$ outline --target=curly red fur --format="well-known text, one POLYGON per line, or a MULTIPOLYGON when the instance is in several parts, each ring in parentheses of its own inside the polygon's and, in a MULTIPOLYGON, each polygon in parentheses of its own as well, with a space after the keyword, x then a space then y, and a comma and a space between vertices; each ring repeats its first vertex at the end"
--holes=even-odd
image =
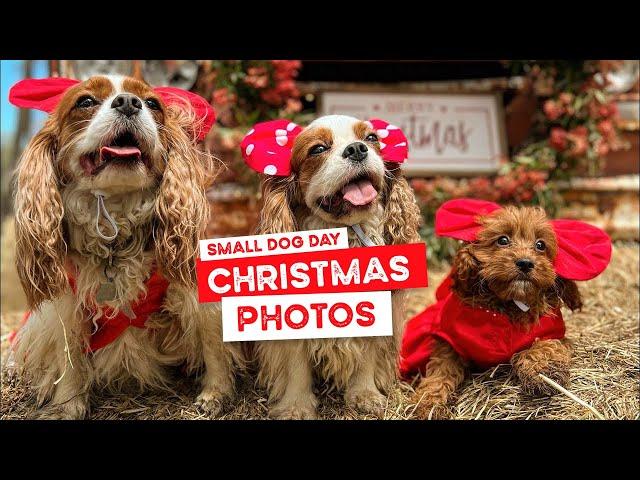
POLYGON ((571 358, 571 348, 566 340, 538 340, 528 349, 517 353, 511 358, 511 363, 525 393, 536 395, 549 395, 555 393, 555 389, 542 380, 538 374, 542 374, 562 385, 567 385, 570 374, 569 369, 571 358))
POLYGON ((419 418, 423 419, 444 417, 447 413, 446 405, 452 395, 463 381, 466 375, 466 364, 448 343, 438 339, 434 340, 433 351, 425 370, 425 375, 420 381, 412 400, 417 404, 415 414, 419 418))
POLYGON ((556 308, 566 299, 566 305, 573 310, 581 307, 580 295, 575 282, 557 277, 553 267, 553 261, 557 249, 555 236, 544 211, 538 207, 517 208, 509 206, 481 219, 484 228, 479 232, 477 241, 462 247, 453 262, 452 287, 461 300, 469 305, 495 310, 508 314, 512 320, 528 323, 556 308), (535 265, 525 282, 520 283, 520 276, 514 261, 520 258, 531 258, 535 265), (530 312, 522 312, 511 300, 519 299, 530 306, 530 312), (497 247, 496 240, 502 236, 507 236, 511 243, 506 247, 497 247), (543 240, 546 246, 545 251, 539 252, 534 247, 537 240, 543 240))
MULTIPOLYGON (((541 316, 564 303, 571 310, 582 308, 582 301, 576 282, 557 277, 552 263, 557 251, 555 235, 543 209, 528 207, 523 208, 507 207, 480 219, 483 226, 476 241, 460 248, 453 262, 452 275, 452 291, 465 303, 477 308, 499 311, 508 315, 511 321, 531 326, 541 316), (514 262, 521 258, 530 258, 535 265, 527 276, 520 274, 514 262), (528 312, 521 311, 514 303, 515 298, 531 306, 528 312), (499 246, 496 241, 502 236, 509 237, 509 245, 499 246), (541 251, 534 246, 538 240, 544 241, 546 248, 541 251)), ((413 399, 418 404, 415 413, 418 418, 439 418, 448 414, 446 405, 451 395, 462 382, 466 368, 462 359, 450 345, 440 340, 434 340, 433 353, 426 366, 424 378, 420 382, 413 399)), ((567 384, 572 350, 566 340, 538 340, 529 348, 514 355, 510 361, 525 393, 536 394, 549 394, 554 392, 539 376, 540 372, 561 384, 567 384)))
POLYGON ((270 176, 265 176, 263 180, 262 191, 263 204, 261 210, 258 225, 256 229, 257 233, 282 233, 297 231, 297 225, 294 213, 297 203, 295 200, 295 183, 292 177, 288 177, 282 178, 270 176))

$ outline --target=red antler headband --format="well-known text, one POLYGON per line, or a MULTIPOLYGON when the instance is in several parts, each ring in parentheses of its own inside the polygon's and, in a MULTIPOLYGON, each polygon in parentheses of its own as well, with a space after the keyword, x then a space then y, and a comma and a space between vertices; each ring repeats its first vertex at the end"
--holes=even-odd
MULTIPOLYGON (((259 173, 278 176, 288 176, 291 171, 291 159, 294 139, 302 132, 302 128, 294 123, 284 119, 280 119, 256 124, 246 135, 241 144, 241 151, 244 159, 248 166, 259 173)), ((383 159, 388 162, 403 163, 408 157, 408 140, 400 128, 379 119, 372 119, 367 122, 376 130, 380 140, 380 148, 383 159)))
MULTIPOLYGON (((47 78, 43 79, 27 79, 17 82, 9 91, 9 102, 18 107, 36 109, 49 113, 53 112, 67 90, 80 82, 76 80, 67 78, 47 78)), ((215 112, 211 106, 205 99, 194 93, 174 87, 158 87, 153 90, 168 105, 189 106, 195 114, 198 125, 197 140, 203 140, 215 121, 215 112)))
MULTIPOLYGON (((604 271, 610 261, 612 247, 610 238, 605 232, 596 227, 580 221, 570 220, 550 220, 551 224, 557 239, 558 250, 554 263, 554 267, 558 275, 569 280, 590 280, 604 271)), ((435 231, 437 235, 472 242, 476 240, 478 231, 482 228, 477 219, 503 208, 492 202, 470 199, 456 199, 444 203, 436 212, 435 225, 435 231)))

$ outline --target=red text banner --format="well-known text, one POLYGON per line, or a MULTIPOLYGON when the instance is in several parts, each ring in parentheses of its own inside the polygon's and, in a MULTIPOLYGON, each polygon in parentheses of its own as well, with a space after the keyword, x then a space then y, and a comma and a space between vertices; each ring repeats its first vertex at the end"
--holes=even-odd
POLYGON ((383 291, 427 287, 426 245, 422 243, 340 249, 268 256, 206 261, 198 260, 196 265, 198 281, 199 301, 203 303, 220 301, 222 297, 273 295, 383 291))

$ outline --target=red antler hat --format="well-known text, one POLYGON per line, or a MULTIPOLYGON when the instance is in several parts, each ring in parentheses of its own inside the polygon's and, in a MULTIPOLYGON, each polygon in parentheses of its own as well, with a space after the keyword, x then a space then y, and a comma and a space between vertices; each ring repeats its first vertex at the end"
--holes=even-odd
MULTIPOLYGON (((557 239, 558 249, 554 264, 556 272, 561 277, 572 280, 589 280, 602 273, 610 262, 612 246, 610 237, 599 228, 580 221, 572 220, 550 220, 551 224, 557 239)), ((435 231, 437 235, 449 237, 470 242, 476 241, 478 231, 482 228, 478 219, 502 208, 501 206, 492 202, 470 199, 456 199, 444 203, 436 212, 435 225, 435 231)))
MULTIPOLYGON (((291 159, 294 140, 302 131, 301 127, 285 119, 258 123, 246 134, 241 144, 241 151, 246 164, 258 173, 279 176, 288 176, 291 171, 291 159)), ((371 127, 376 130, 380 140, 380 149, 383 161, 401 163, 407 159, 408 153, 408 140, 400 128, 379 119, 373 119, 368 121, 371 127)))
MULTIPOLYGON (((73 79, 57 77, 59 78, 25 79, 18 82, 9 90, 9 102, 18 107, 36 109, 49 113, 53 112, 67 90, 80 82, 73 79)), ((156 87, 153 91, 159 95, 167 105, 188 105, 195 114, 198 124, 197 140, 203 140, 215 121, 215 112, 211 106, 205 99, 198 95, 188 91, 172 87, 156 87)))

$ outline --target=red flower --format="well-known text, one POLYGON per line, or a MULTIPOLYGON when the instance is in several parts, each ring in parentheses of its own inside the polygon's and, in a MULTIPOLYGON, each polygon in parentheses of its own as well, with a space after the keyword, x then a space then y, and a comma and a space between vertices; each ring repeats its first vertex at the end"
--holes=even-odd
POLYGON ((565 106, 569 104, 573 101, 573 94, 568 92, 562 92, 559 96, 559 101, 565 106))
POLYGON ((572 143, 570 148, 568 154, 573 157, 577 157, 581 156, 585 154, 588 148, 589 144, 585 136, 579 135, 570 134, 566 136, 572 143))
POLYGON ((589 131, 583 124, 572 129, 569 133, 576 136, 583 137, 587 138, 589 131))
POLYGON ((281 95, 286 96, 298 96, 299 92, 295 83, 293 80, 284 80, 279 82, 278 82, 275 88, 281 95))
POLYGON ((272 88, 261 91, 260 94, 262 100, 271 105, 277 106, 282 104, 282 97, 275 88, 272 88))
POLYGON ((229 92, 228 88, 221 88, 213 91, 212 99, 214 103, 218 105, 223 106, 229 103, 233 103, 236 98, 235 94, 229 92))
POLYGON ((551 129, 549 143, 551 147, 558 151, 562 151, 566 149, 567 145, 567 131, 559 127, 555 127, 551 129))
POLYGON ((605 137, 609 137, 614 133, 614 129, 612 121, 607 119, 608 120, 603 120, 598 123, 597 128, 600 133, 605 137))
POLYGON ((598 155, 602 157, 607 155, 609 153, 610 149, 609 145, 604 141, 601 140, 603 139, 599 139, 596 143, 595 148, 598 155))
POLYGON ((601 105, 598 109, 598 115, 605 118, 609 116, 609 107, 606 105, 601 105))
POLYGON ((286 102, 285 108, 285 112, 290 114, 300 112, 302 109, 302 104, 299 100, 291 98, 289 98, 286 102))
POLYGON ((618 114, 618 108, 616 102, 612 102, 605 105, 600 105, 598 109, 598 114, 602 117, 607 118, 612 117, 616 117, 618 114))
POLYGON ((259 76, 264 75, 267 73, 266 68, 262 67, 249 67, 247 70, 248 75, 253 76, 259 76))
POLYGON ((558 119, 563 113, 563 108, 556 103, 552 100, 548 100, 543 104, 543 109, 545 114, 549 120, 554 121, 558 119))
POLYGON ((266 87, 268 83, 268 79, 267 75, 248 75, 244 78, 243 82, 252 87, 257 89, 261 89, 266 87))

